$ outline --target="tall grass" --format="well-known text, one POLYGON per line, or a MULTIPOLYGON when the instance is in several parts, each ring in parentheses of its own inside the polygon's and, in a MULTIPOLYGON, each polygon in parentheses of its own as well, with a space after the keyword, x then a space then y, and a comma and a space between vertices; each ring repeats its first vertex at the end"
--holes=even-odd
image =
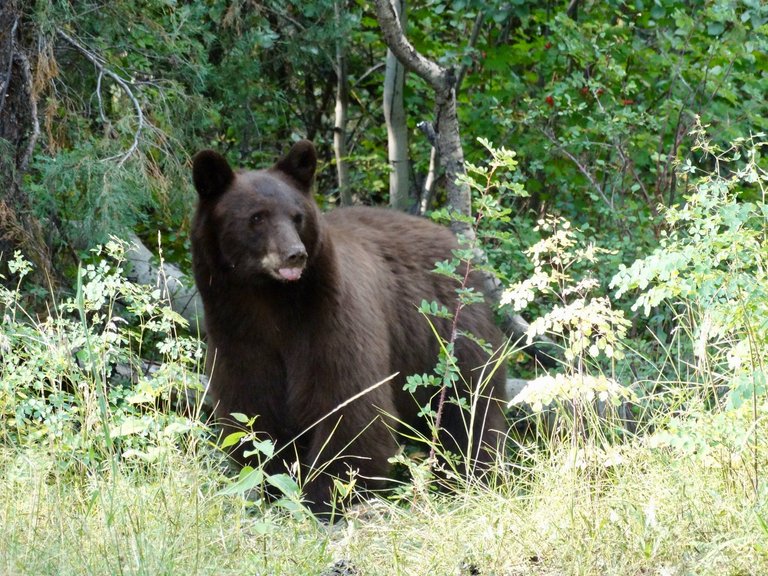
POLYGON ((764 502, 756 502, 751 492, 750 473, 743 464, 706 465, 699 459, 633 442, 610 454, 585 448, 576 459, 568 449, 548 453, 537 451, 523 474, 516 474, 501 488, 419 498, 410 505, 382 503, 355 508, 344 524, 328 527, 305 517, 299 520, 275 509, 255 511, 238 498, 217 495, 223 481, 219 471, 190 454, 178 454, 156 463, 150 475, 139 470, 93 471, 76 479, 57 473, 54 458, 42 452, 3 450, 0 454, 0 520, 0 572, 7 574, 275 574, 296 575, 319 574, 342 559, 363 574, 419 575, 424 574, 765 574, 768 567, 764 502))

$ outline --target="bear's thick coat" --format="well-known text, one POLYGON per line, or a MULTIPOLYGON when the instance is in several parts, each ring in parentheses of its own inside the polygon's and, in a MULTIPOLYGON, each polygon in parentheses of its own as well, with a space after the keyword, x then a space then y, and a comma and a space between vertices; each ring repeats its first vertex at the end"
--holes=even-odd
MULTIPOLYGON (((294 442, 277 460, 298 455, 304 477, 331 462, 304 488, 314 511, 328 509, 334 477, 346 477, 349 468, 359 471, 358 482, 370 487, 380 486, 389 469, 388 459, 397 451, 398 440, 392 429, 415 429, 429 437, 424 417, 419 417, 420 404, 437 404, 436 389, 423 388, 414 396, 402 389, 407 375, 433 372, 441 348, 430 324, 416 309, 422 301, 435 301, 454 311, 457 305, 457 280, 433 272, 437 261, 450 260, 458 242, 450 230, 420 218, 385 209, 359 207, 341 208, 321 215, 311 193, 317 160, 313 143, 301 140, 274 166, 266 170, 234 172, 223 157, 209 149, 195 155, 192 177, 200 198, 192 228, 193 273, 204 303, 212 393, 218 419, 224 424, 233 411, 257 417, 256 428, 280 448, 294 442), (396 372, 396 377, 321 419, 351 398, 396 372)), ((472 304, 460 310, 455 352, 463 380, 448 392, 440 439, 447 449, 486 463, 506 428, 501 404, 506 370, 465 333, 475 335, 499 350, 504 342, 487 304, 472 304), (456 405, 457 396, 474 406, 473 416, 456 405)), ((443 340, 450 338, 451 320, 432 319, 443 340)), ((471 273, 469 285, 478 290, 480 280, 471 273)))

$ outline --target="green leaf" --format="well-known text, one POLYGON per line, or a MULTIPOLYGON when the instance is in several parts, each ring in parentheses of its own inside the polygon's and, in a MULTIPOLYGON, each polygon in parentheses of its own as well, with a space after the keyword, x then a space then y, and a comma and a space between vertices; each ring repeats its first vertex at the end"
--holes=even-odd
POLYGON ((295 497, 300 495, 300 488, 293 478, 287 474, 278 474, 267 476, 266 481, 271 485, 276 488, 284 495, 288 497, 295 497))
POLYGON ((239 443, 242 438, 246 436, 247 433, 242 431, 239 431, 228 434, 222 441, 220 448, 224 449, 239 443))
POLYGON ((274 454, 275 448, 274 444, 271 440, 268 439, 253 443, 255 450, 245 451, 243 456, 247 458, 257 454, 263 455, 270 459, 274 454))
POLYGON ((707 33, 711 36, 717 36, 721 35, 724 31, 725 27, 723 22, 718 22, 709 22, 707 26, 707 33))
POLYGON ((148 431, 149 423, 143 419, 138 417, 128 417, 117 425, 113 425, 110 429, 110 436, 114 438, 132 435, 142 433, 148 431))
POLYGON ((233 419, 243 424, 248 424, 250 420, 250 418, 242 413, 234 412, 230 414, 233 419))
POLYGON ((241 494, 261 485, 264 480, 264 472, 259 468, 255 469, 249 466, 245 466, 240 472, 238 478, 234 483, 219 491, 218 495, 228 495, 241 494))

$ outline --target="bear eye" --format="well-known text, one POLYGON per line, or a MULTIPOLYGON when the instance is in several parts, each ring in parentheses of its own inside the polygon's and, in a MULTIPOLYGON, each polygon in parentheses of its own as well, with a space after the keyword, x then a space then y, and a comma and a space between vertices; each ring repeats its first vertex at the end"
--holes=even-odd
POLYGON ((261 222, 265 219, 267 215, 267 211, 259 211, 253 214, 252 213, 250 220, 252 224, 257 224, 261 222))
POLYGON ((293 216, 293 221, 296 226, 301 226, 303 222, 303 215, 301 214, 297 214, 293 216))

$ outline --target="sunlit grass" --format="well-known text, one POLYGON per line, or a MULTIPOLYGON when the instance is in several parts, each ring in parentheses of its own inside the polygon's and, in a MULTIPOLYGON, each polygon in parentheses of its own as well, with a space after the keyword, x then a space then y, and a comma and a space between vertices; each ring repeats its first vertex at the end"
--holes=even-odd
MULTIPOLYGON (((78 476, 57 472, 57 455, 4 448, 0 454, 0 571, 4 574, 277 574, 296 575, 319 574, 340 560, 364 574, 416 575, 421 574, 588 574, 768 574, 766 506, 762 477, 757 494, 753 489, 751 464, 731 455, 727 461, 706 463, 695 455, 684 456, 667 448, 654 448, 640 438, 605 451, 587 441, 577 448, 553 445, 535 452, 523 473, 510 474, 498 487, 419 496, 396 505, 382 500, 354 507, 340 524, 329 526, 305 517, 292 517, 274 508, 259 510, 238 497, 219 495, 225 479, 212 456, 177 452, 148 467, 93 470, 78 476)), ((758 448, 763 462, 768 455, 765 444, 758 448)))
POLYGON ((295 521, 269 513, 265 516, 254 514, 241 500, 216 496, 224 478, 204 461, 180 453, 152 467, 151 472, 121 470, 115 475, 109 469, 75 478, 56 475, 54 460, 44 454, 5 451, 0 455, 0 524, 4 528, 0 544, 0 571, 4 574, 309 574, 316 572, 328 559, 324 548, 327 537, 314 521, 295 521))

